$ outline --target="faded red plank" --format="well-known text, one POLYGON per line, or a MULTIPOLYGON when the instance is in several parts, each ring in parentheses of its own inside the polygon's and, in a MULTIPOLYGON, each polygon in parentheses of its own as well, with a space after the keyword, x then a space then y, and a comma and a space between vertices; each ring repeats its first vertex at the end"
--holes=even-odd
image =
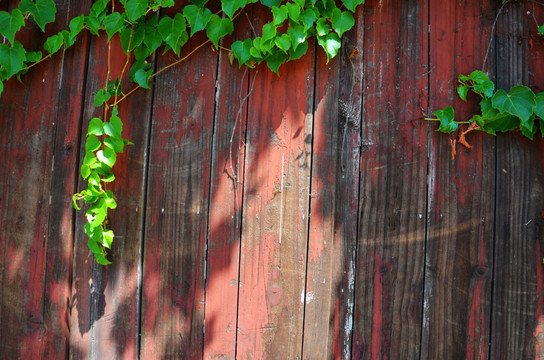
MULTIPOLYGON (((494 177, 494 138, 479 133, 469 134, 466 139, 474 146, 469 150, 458 146, 456 159, 451 161, 449 136, 434 131, 437 127, 437 123, 431 123, 431 143, 429 173, 429 204, 424 305, 424 321, 422 359, 479 359, 488 357, 490 298, 492 257, 494 177)), ((456 91, 458 74, 468 74, 482 67, 490 38, 492 25, 495 15, 495 1, 470 1, 452 2, 430 1, 430 62, 431 69, 430 112, 451 105, 455 107, 457 121, 467 120, 480 109, 475 96, 470 95, 468 105, 459 100, 456 91)), ((486 69, 492 68, 494 52, 490 52, 486 69)))
MULTIPOLYGON (((75 98, 71 107, 62 108, 65 95, 74 92, 79 93, 82 72, 74 71, 74 77, 66 79, 61 75, 64 54, 57 54, 51 59, 33 68, 23 77, 24 85, 13 79, 7 83, 0 101, 0 158, 2 165, 0 171, 0 275, 0 353, 2 358, 24 359, 48 357, 53 358, 64 358, 67 354, 67 340, 69 325, 66 315, 69 307, 69 274, 71 243, 71 209, 63 206, 73 187, 73 168, 68 171, 59 169, 74 162, 74 154, 63 144, 74 142, 78 135, 78 117, 68 119, 64 116, 73 111, 77 116, 79 99, 75 98), (56 231, 59 226, 68 233, 56 231)), ((73 9, 69 1, 57 1, 57 22, 47 26, 44 36, 31 19, 27 20, 28 27, 16 36, 16 40, 21 41, 27 50, 40 50, 46 37, 66 28, 68 18, 78 12, 79 3, 73 9)), ((80 47, 76 58, 84 64, 85 47, 80 47)), ((67 62, 74 61, 73 52, 64 56, 67 62)))
POLYGON ((316 97, 314 115, 312 177, 311 184, 311 217, 309 223, 309 247, 305 301, 305 314, 303 354, 304 359, 350 359, 353 324, 353 312, 357 233, 360 150, 360 130, 363 80, 363 7, 357 12, 355 29, 344 35, 342 49, 337 58, 327 64, 324 52, 319 48, 316 78, 316 97))
MULTIPOLYGON (((535 140, 531 141, 518 134, 502 134, 497 137, 497 182, 494 284, 491 357, 495 359, 544 359, 543 274, 544 218, 542 217, 544 208, 544 141, 539 133, 535 135, 535 140)), ((544 41, 537 31, 533 15, 541 24, 544 18, 542 6, 529 3, 514 3, 506 5, 497 23, 497 87, 507 90, 518 84, 528 85, 536 92, 544 91, 544 41)))
MULTIPOLYGON (((231 64, 226 51, 220 51, 216 93, 216 111, 214 125, 211 184, 206 267, 205 324, 204 359, 234 359, 236 347, 239 263, 244 167, 245 154, 244 149, 247 114, 247 95, 251 72, 246 67, 238 68, 237 63, 231 64)), ((246 17, 242 16, 235 20, 235 33, 231 36, 235 39, 244 39, 251 36, 251 30, 246 17)), ((230 48, 230 42, 227 38, 223 46, 230 48)))
POLYGON ((355 292, 355 317, 352 355, 354 359, 416 359, 420 354, 421 316, 425 231, 427 147, 427 127, 422 119, 427 109, 428 59, 428 9, 426 1, 376 1, 365 3, 364 56, 364 103, 362 125, 362 139, 360 193, 359 241, 355 292))
MULTIPOLYGON (((237 353, 239 359, 275 358, 292 359, 301 356, 303 324, 303 303, 307 239, 307 227, 310 178, 312 120, 314 85, 314 54, 310 47, 309 53, 297 61, 281 66, 278 76, 262 66, 258 70, 248 109, 248 134, 246 146, 246 165, 244 188, 243 233, 242 231, 237 353)), ((265 20, 262 15, 269 11, 265 8, 253 24, 259 32, 265 20)))
MULTIPOLYGON (((204 46, 187 61, 156 77, 153 108, 144 257, 144 264, 141 357, 148 359, 180 358, 187 359, 198 359, 203 357, 205 248, 212 153, 212 143, 217 53, 212 52, 210 46, 204 46)), ((206 40, 204 36, 196 36, 182 49, 182 56, 206 40)), ((174 57, 168 54, 158 59, 159 69, 171 63, 174 57)))
MULTIPOLYGON (((71 358, 79 359, 136 358, 138 350, 138 313, 139 269, 143 205, 145 156, 147 144, 151 104, 151 91, 139 90, 119 105, 119 116, 124 121, 123 137, 131 140, 136 145, 127 147, 124 153, 119 155, 113 169, 116 179, 110 189, 115 193, 118 208, 109 212, 108 224, 115 234, 114 244, 108 256, 113 264, 105 267, 96 263, 87 246, 88 237, 83 233, 84 217, 84 210, 79 213, 76 231, 74 255, 71 348, 71 358)), ((83 118, 84 123, 81 147, 81 160, 84 155, 84 139, 88 122, 95 116, 103 119, 104 113, 103 107, 99 108, 94 107, 94 94, 105 85, 107 73, 107 36, 93 37, 89 62, 89 69, 83 118)), ((112 40, 110 66, 111 80, 115 80, 121 73, 126 57, 121 48, 117 35, 112 40)), ((133 84, 123 83, 124 89, 131 89, 133 84)), ((79 188, 85 186, 81 177, 79 188)))

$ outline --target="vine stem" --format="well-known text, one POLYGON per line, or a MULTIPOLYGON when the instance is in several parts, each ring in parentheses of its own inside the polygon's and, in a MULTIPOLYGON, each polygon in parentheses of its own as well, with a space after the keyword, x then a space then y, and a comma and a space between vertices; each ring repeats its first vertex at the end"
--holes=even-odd
MULTIPOLYGON (((431 121, 440 121, 440 119, 436 118, 431 118, 425 117, 424 120, 431 121)), ((454 121, 458 124, 469 124, 472 122, 468 121, 460 121, 462 122, 454 121)))
POLYGON ((22 69, 23 70, 27 70, 38 64, 47 59, 51 57, 52 55, 53 54, 48 54, 48 55, 33 63, 22 69))

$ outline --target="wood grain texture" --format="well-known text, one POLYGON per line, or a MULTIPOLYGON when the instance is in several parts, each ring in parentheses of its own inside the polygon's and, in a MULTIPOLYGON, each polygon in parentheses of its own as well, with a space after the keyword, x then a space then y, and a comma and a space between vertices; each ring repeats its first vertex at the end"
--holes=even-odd
POLYGON ((362 124, 360 193, 359 240, 355 292, 355 315, 352 354, 353 359, 417 359, 420 351, 421 316, 425 227, 427 149, 426 144, 427 132, 426 125, 422 120, 427 108, 428 65, 428 9, 426 1, 398 1, 370 1, 365 4, 364 55, 364 100, 362 124))
MULTIPOLYGON (((298 61, 284 65, 279 70, 279 77, 262 66, 257 73, 253 92, 249 100, 244 188, 243 226, 241 246, 240 282, 238 324, 237 359, 271 358, 294 359, 301 356, 303 321, 303 303, 307 244, 307 229, 310 176, 312 119, 314 92, 314 53, 311 46, 307 54, 298 61)), ((259 31, 266 20, 261 14, 253 24, 259 31)))
MULTIPOLYGON (((25 84, 18 83, 15 78, 5 84, 0 107, 0 185, 0 321, 2 325, 0 332, 0 357, 13 359, 50 358, 64 358, 68 352, 67 342, 69 323, 67 316, 70 304, 69 279, 70 257, 72 245, 71 227, 72 223, 70 205, 70 195, 73 189, 74 176, 72 170, 66 171, 74 162, 75 158, 72 145, 78 137, 80 99, 65 107, 63 103, 67 94, 77 94, 81 88, 81 77, 76 77, 64 78, 62 62, 81 61, 84 68, 86 54, 84 46, 78 48, 74 60, 74 52, 56 54, 51 61, 39 65, 22 78, 25 84), (67 121, 65 117, 73 112, 76 116, 67 121)), ((27 27, 17 34, 16 39, 28 50, 39 50, 47 37, 67 27, 67 21, 85 2, 72 6, 69 1, 56 1, 58 22, 48 25, 45 34, 28 18, 27 27)))
MULTIPOLYGON (((539 133, 532 142, 518 134, 498 135, 497 144, 497 171, 495 255, 491 359, 544 359, 543 328, 544 324, 543 309, 544 283, 542 259, 544 255, 544 220, 541 213, 544 208, 544 142, 539 133)), ((497 87, 508 90, 514 85, 521 84, 527 85, 537 92, 544 91, 544 44, 536 34, 536 25, 533 18, 534 7, 529 3, 516 3, 505 6, 497 24, 497 87)), ((543 19, 543 13, 539 6, 535 18, 543 19)))
POLYGON ((357 15, 355 29, 344 35, 342 49, 338 57, 327 64, 324 52, 318 47, 316 73, 316 96, 314 116, 309 233, 309 252, 306 278, 303 359, 349 359, 351 353, 357 237, 357 228, 360 155, 360 130, 363 80, 363 12, 361 8, 357 15))
MULTIPOLYGON (((103 266, 96 263, 87 246, 88 237, 83 233, 84 212, 79 212, 75 240, 73 279, 72 327, 71 336, 71 359, 82 359, 136 358, 138 352, 139 292, 139 271, 141 236, 143 221, 144 170, 151 105, 151 91, 139 90, 119 105, 119 115, 124 123, 122 136, 132 141, 135 145, 126 147, 124 153, 118 155, 113 171, 116 177, 114 184, 107 188, 115 193, 118 206, 116 210, 109 210, 108 225, 116 234, 112 248, 108 256, 113 265, 103 266)), ((92 38, 84 112, 84 125, 81 142, 80 158, 83 159, 86 130, 89 120, 95 116, 104 119, 104 107, 94 107, 94 95, 100 88, 105 87, 108 68, 108 60, 106 37, 92 38)), ((110 80, 115 80, 121 73, 126 59, 117 36, 112 38, 110 61, 110 80)), ((127 81, 121 84, 126 91, 134 86, 127 81)), ((80 189, 85 186, 80 178, 80 189)))
MULTIPOLYGON (((216 94, 216 105, 214 125, 211 184, 206 266, 205 323, 204 359, 234 359, 236 348, 240 242, 242 222, 242 207, 247 113, 247 97, 252 76, 249 69, 243 67, 239 69, 236 63, 231 65, 227 51, 221 51, 219 59, 216 94)), ((251 37, 251 29, 246 18, 242 16, 235 20, 235 33, 231 36, 235 39, 243 39, 251 37)), ((222 45, 230 49, 230 40, 222 45)))
MULTIPOLYGON (((495 173, 494 138, 477 133, 469 133, 466 140, 474 146, 470 150, 458 145, 456 159, 451 161, 450 137, 434 132, 438 124, 430 123, 432 131, 429 170, 429 203, 424 306, 423 359, 480 359, 488 357, 488 348, 491 304, 490 300, 494 215, 495 173)), ((460 101, 456 93, 457 77, 461 74, 470 74, 473 70, 481 69, 490 39, 492 26, 496 11, 494 1, 474 2, 470 1, 450 2, 431 1, 430 36, 430 62, 431 70, 430 107, 432 112, 451 104, 455 108, 457 121, 465 121, 480 110, 475 94, 470 94, 468 105, 460 101)), ((491 51, 485 69, 492 69, 493 59, 491 51)))
MULTIPOLYGON (((141 354, 142 358, 157 359, 172 358, 197 359, 202 357, 204 336, 204 293, 205 251, 211 165, 215 85, 218 53, 212 52, 209 45, 198 51, 190 60, 168 70, 156 77, 152 121, 146 227, 145 234, 141 354)), ((206 39, 196 35, 184 48, 182 55, 187 54, 206 39)), ((159 69, 173 62, 173 55, 167 54, 157 60, 159 69)))

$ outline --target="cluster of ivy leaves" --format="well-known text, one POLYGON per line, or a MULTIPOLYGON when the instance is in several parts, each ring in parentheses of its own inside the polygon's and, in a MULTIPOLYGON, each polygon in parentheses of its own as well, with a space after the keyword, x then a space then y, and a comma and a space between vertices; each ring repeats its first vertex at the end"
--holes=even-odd
MULTIPOLYGON (((518 128, 523 135, 532 140, 539 127, 542 136, 544 137, 544 91, 536 94, 528 87, 521 85, 514 86, 507 92, 501 89, 495 91, 495 85, 484 72, 477 70, 468 75, 460 75, 458 79, 459 85, 457 89, 457 94, 463 101, 467 101, 467 97, 470 91, 480 96, 480 114, 473 115, 469 122, 469 131, 475 130, 482 131, 495 136, 498 132, 507 132, 518 128)), ((448 133, 456 132, 461 122, 455 120, 455 113, 453 107, 449 106, 433 112, 440 124, 437 131, 448 133)), ((460 136, 460 143, 470 147, 466 142, 464 136, 468 131, 461 131, 460 136)))
POLYGON ((197 32, 204 32, 208 40, 217 48, 222 48, 221 40, 234 32, 234 19, 249 5, 258 2, 269 9, 271 21, 263 25, 252 38, 234 40, 229 51, 230 60, 252 68, 264 62, 276 74, 283 63, 300 58, 307 52, 309 45, 308 39, 314 37, 329 59, 336 56, 341 45, 341 36, 356 24, 353 15, 358 5, 363 4, 364 0, 229 0, 218 1, 208 4, 208 0, 192 0, 179 11, 167 14, 159 10, 175 6, 175 0, 95 0, 88 14, 82 14, 70 20, 68 28, 48 37, 43 44, 43 49, 36 51, 27 50, 16 38, 17 32, 26 26, 30 16, 44 33, 46 25, 55 21, 56 7, 53 0, 20 0, 19 5, 10 12, 0 11, 0 33, 8 42, 0 45, 0 95, 3 90, 5 82, 14 76, 19 78, 34 65, 75 44, 80 33, 85 30, 96 36, 107 36, 108 42, 118 35, 123 50, 127 56, 126 65, 131 64, 128 74, 122 73, 105 80, 106 86, 95 93, 94 105, 105 109, 104 119, 94 118, 89 123, 85 143, 85 154, 81 166, 81 175, 87 182, 87 187, 73 196, 74 207, 79 210, 78 201, 83 201, 87 205, 85 231, 89 238, 88 245, 99 264, 109 264, 105 251, 111 247, 114 236, 113 232, 107 229, 108 210, 116 208, 115 196, 105 185, 115 180, 112 170, 118 155, 129 142, 121 136, 123 123, 118 115, 117 105, 136 88, 150 88, 149 81, 154 75, 150 59, 158 51, 171 51, 179 58, 183 47, 197 32), (130 92, 124 92, 121 86, 123 76, 128 76, 135 86, 130 92))

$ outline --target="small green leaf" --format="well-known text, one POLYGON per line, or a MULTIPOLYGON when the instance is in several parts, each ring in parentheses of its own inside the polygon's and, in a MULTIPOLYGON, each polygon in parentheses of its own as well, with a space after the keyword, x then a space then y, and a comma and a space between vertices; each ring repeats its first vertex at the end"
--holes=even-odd
POLYGON ((266 42, 275 38, 277 33, 277 29, 275 25, 271 23, 268 23, 263 26, 262 31, 262 36, 261 45, 266 42))
POLYGON ((301 9, 299 5, 296 3, 287 3, 286 6, 288 10, 289 18, 294 21, 298 21, 299 18, 301 13, 301 9))
POLYGON ((90 167, 89 166, 84 164, 83 166, 82 164, 80 171, 81 169, 81 175, 83 179, 87 179, 90 175, 92 171, 90 167))
POLYGON ((99 136, 104 134, 104 130, 103 123, 101 119, 95 117, 90 121, 89 126, 87 132, 87 134, 91 134, 99 136))
POLYGON ((486 73, 479 70, 475 70, 469 75, 468 79, 472 81, 473 83, 472 87, 475 92, 481 94, 485 97, 492 97, 495 88, 495 84, 490 80, 486 73))
POLYGON ((279 75, 278 71, 280 66, 287 60, 288 56, 288 55, 282 52, 276 51, 278 52, 275 52, 271 55, 266 58, 267 65, 272 71, 278 75, 279 75))
POLYGON ((121 43, 122 47, 126 54, 132 51, 142 43, 144 39, 145 33, 145 26, 135 26, 133 30, 131 27, 122 27, 120 31, 120 35, 121 43))
POLYGON ((157 29, 157 28, 150 26, 146 26, 145 29, 144 42, 145 44, 148 48, 150 52, 151 53, 155 52, 162 43, 162 38, 160 34, 157 29))
POLYGON ((250 38, 245 39, 247 40, 241 41, 235 41, 231 46, 231 48, 235 55, 238 60, 240 66, 248 61, 251 57, 250 50, 252 47, 252 42, 250 38))
POLYGON ((287 19, 288 13, 287 6, 283 5, 279 7, 276 6, 272 7, 271 12, 272 10, 273 18, 272 23, 275 25, 281 25, 287 19))
POLYGON ((11 14, 4 11, 0 11, 0 34, 3 36, 12 44, 14 43, 14 38, 17 31, 26 24, 23 15, 19 9, 14 9, 11 14))
POLYGON ((207 8, 202 8, 192 4, 186 6, 183 10, 183 14, 189 24, 191 28, 191 37, 197 32, 205 29, 212 15, 211 11, 207 8))
POLYGON ((6 44, 0 44, 0 66, 6 70, 7 74, 7 78, 9 78, 21 70, 26 59, 26 52, 22 45, 18 41, 14 41, 13 45, 11 47, 6 44))
POLYGON ((101 106, 105 103, 111 98, 111 94, 110 93, 105 91, 106 90, 102 88, 95 94, 94 103, 95 107, 97 107, 101 106))
POLYGON ((3 82, 0 81, 0 96, 2 94, 4 87, 3 82))
POLYGON ((242 0, 221 0, 222 9, 225 14, 231 19, 236 11, 246 6, 246 1, 242 0))
POLYGON ((128 0, 125 5, 125 8, 127 17, 130 22, 134 22, 144 15, 146 13, 148 5, 148 0, 128 0))
POLYGON ((125 144, 123 140, 119 138, 115 137, 105 137, 104 142, 105 146, 109 147, 118 153, 122 153, 124 150, 124 146, 125 144))
POLYGON ((336 7, 332 12, 331 23, 332 27, 339 37, 341 37, 343 33, 351 29, 355 25, 355 21, 352 14, 347 11, 342 11, 336 7))
POLYGON ((282 0, 260 0, 260 2, 261 4, 271 8, 275 6, 277 6, 276 7, 280 5, 282 0))
POLYGON ((533 140, 533 137, 537 130, 537 128, 534 123, 535 119, 535 115, 532 115, 528 120, 527 122, 522 122, 520 125, 520 129, 523 135, 530 139, 531 140, 533 140))
POLYGON ((139 84, 142 88, 149 89, 148 81, 150 77, 152 72, 151 70, 147 71, 143 70, 144 69, 141 69, 137 70, 134 76, 135 81, 139 84))
POLYGON ((82 31, 84 25, 85 19, 85 17, 82 13, 81 15, 74 18, 70 21, 69 26, 70 31, 69 33, 70 37, 72 40, 76 38, 78 34, 82 31))
POLYGON ((467 85, 459 85, 457 89, 458 96, 464 101, 468 100, 467 99, 468 90, 469 90, 467 85))
POLYGON ((101 147, 101 143, 98 139, 96 135, 92 134, 90 134, 87 138, 85 144, 85 148, 86 152, 93 152, 97 150, 101 147))
POLYGON ((110 248, 114 238, 114 234, 112 230, 107 230, 103 231, 103 237, 102 246, 104 246, 106 248, 110 248))
POLYGON ((209 22, 206 28, 206 32, 208 37, 214 44, 217 48, 220 39, 224 36, 233 33, 233 24, 231 18, 221 18, 217 15, 213 14, 211 17, 209 22))
POLYGON ((91 16, 85 16, 85 24, 89 30, 91 34, 98 36, 99 34, 99 30, 101 26, 101 24, 100 20, 95 17, 90 15, 91 16))
POLYGON ((166 16, 161 19, 158 26, 158 30, 164 42, 173 50, 175 54, 179 56, 180 49, 187 41, 189 37, 186 31, 186 23, 185 19, 181 13, 179 13, 173 18, 166 16))
POLYGON ((124 22, 124 18, 120 13, 116 12, 113 13, 108 15, 107 15, 103 21, 103 24, 105 29, 108 36, 108 40, 110 40, 113 35, 121 31, 125 24, 124 22))
POLYGON ((291 40, 293 50, 296 51, 299 45, 304 43, 306 40, 306 34, 305 30, 302 26, 298 26, 289 28, 287 32, 291 40))
POLYGON ((454 114, 454 110, 451 106, 447 106, 447 107, 441 110, 437 110, 432 113, 440 120, 440 125, 437 131, 441 132, 450 133, 458 129, 458 123, 454 121, 455 116, 454 114))
POLYGON ((300 16, 299 19, 304 27, 304 30, 308 30, 308 29, 313 27, 315 25, 313 25, 316 21, 318 19, 318 15, 314 9, 310 8, 308 8, 303 11, 300 16))
POLYGON ((28 63, 33 63, 37 62, 42 59, 43 55, 40 51, 35 52, 29 51, 27 52, 26 53, 26 60, 24 60, 28 63))
POLYGON ((536 94, 535 99, 536 104, 533 110, 536 115, 537 116, 541 119, 544 119, 544 92, 539 92, 541 93, 536 94))
POLYGON ((336 56, 341 45, 340 39, 336 33, 332 32, 326 35, 318 37, 318 43, 325 51, 327 55, 327 61, 336 56))
POLYGON ((544 35, 544 23, 543 25, 539 25, 538 28, 538 34, 543 35, 544 35))
POLYGON ((100 150, 96 152, 96 156, 99 161, 105 164, 110 167, 113 167, 116 161, 116 152, 112 149, 108 147, 107 146, 104 150, 100 150))
POLYGON ((56 8, 55 4, 53 0, 37 0, 34 2, 30 0, 22 0, 19 4, 19 10, 23 13, 30 13, 33 17, 36 23, 40 28, 45 33, 45 26, 55 20, 56 8))
POLYGON ((308 49, 308 43, 309 42, 305 41, 304 42, 298 45, 296 50, 290 51, 290 55, 289 60, 293 60, 301 58, 307 51, 308 49))
POLYGON ((290 49, 291 45, 291 39, 288 34, 283 34, 280 36, 275 38, 275 43, 278 48, 286 52, 290 49))
POLYGON ((326 18, 319 18, 316 24, 317 35, 320 36, 324 36, 330 33, 331 29, 331 28, 328 23, 326 18))
POLYGON ((60 50, 60 49, 64 43, 64 39, 62 35, 61 34, 57 34, 51 36, 47 38, 43 46, 45 51, 46 51, 50 54, 53 54, 60 50))
POLYGON ((343 3, 346 8, 352 12, 355 12, 357 6, 358 6, 365 3, 365 0, 343 0, 343 3))
POLYGON ((104 123, 104 130, 106 135, 117 138, 121 138, 123 124, 121 120, 118 116, 114 115, 112 115, 109 122, 104 123))
POLYGON ((533 113, 533 108, 536 104, 535 99, 535 95, 527 86, 519 85, 511 88, 508 94, 503 90, 499 90, 493 95, 492 102, 493 107, 497 108, 501 112, 505 112, 518 117, 524 122, 527 122, 533 113))
POLYGON ((88 167, 89 169, 93 169, 96 168, 96 164, 98 163, 98 160, 93 152, 89 152, 85 154, 82 165, 88 167))

